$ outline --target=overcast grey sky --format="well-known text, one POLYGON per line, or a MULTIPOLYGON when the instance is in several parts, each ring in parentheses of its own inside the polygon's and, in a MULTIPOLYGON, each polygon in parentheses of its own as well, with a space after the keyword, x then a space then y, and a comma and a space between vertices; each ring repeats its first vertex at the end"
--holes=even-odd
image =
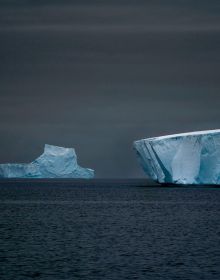
POLYGON ((98 1, 0 0, 0 162, 30 162, 41 153, 45 143, 76 148, 79 162, 82 166, 94 168, 98 177, 143 177, 144 174, 138 164, 132 146, 133 140, 159 135, 196 130, 220 128, 220 1, 167 0, 137 1, 98 1))

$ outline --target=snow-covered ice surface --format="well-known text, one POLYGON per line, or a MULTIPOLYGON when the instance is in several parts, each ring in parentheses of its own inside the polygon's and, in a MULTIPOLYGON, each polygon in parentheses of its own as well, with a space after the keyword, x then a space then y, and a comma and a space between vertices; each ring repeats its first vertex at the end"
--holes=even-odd
POLYGON ((134 142, 134 147, 137 153, 141 165, 148 176, 154 180, 160 183, 189 184, 220 184, 220 129, 213 130, 193 132, 169 135, 139 140, 134 142))
POLYGON ((44 153, 39 157, 31 163, 23 164, 0 164, 0 177, 5 178, 94 178, 94 172, 92 169, 84 168, 80 167, 77 163, 77 157, 74 148, 64 148, 46 144, 44 149, 44 153))

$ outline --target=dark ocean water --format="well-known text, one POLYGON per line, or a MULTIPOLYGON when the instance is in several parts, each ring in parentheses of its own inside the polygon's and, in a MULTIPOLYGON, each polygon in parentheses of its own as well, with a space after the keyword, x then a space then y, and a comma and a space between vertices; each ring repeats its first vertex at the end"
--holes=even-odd
POLYGON ((111 279, 142 279, 146 280, 169 279, 201 279, 220 280, 220 188, 172 187, 141 186, 133 184, 107 184, 79 185, 71 183, 18 183, 0 183, 0 280, 35 279, 84 279, 88 280, 111 279))

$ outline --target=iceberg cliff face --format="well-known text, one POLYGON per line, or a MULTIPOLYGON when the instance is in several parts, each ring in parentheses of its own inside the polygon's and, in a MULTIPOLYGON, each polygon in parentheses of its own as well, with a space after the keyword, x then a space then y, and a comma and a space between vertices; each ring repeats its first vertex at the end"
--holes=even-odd
POLYGON ((204 131, 185 133, 151 138, 139 140, 134 142, 134 147, 137 153, 141 165, 148 176, 154 180, 160 183, 189 184, 220 184, 220 130, 211 130, 209 131, 204 131))
POLYGON ((94 178, 94 172, 92 169, 84 168, 80 167, 77 163, 77 157, 74 148, 64 148, 46 144, 42 155, 32 162, 27 164, 0 164, 0 177, 7 178, 94 178))

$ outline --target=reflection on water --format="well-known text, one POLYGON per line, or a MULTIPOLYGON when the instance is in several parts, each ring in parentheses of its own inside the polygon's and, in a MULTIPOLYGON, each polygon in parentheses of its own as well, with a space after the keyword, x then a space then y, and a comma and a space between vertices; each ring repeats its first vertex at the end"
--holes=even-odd
POLYGON ((2 184, 0 188, 0 271, 1 279, 70 279, 145 279, 188 279, 220 279, 220 188, 176 188, 120 186, 60 186, 60 183, 56 183, 52 186, 45 183, 37 185, 12 183, 11 186, 2 184))

